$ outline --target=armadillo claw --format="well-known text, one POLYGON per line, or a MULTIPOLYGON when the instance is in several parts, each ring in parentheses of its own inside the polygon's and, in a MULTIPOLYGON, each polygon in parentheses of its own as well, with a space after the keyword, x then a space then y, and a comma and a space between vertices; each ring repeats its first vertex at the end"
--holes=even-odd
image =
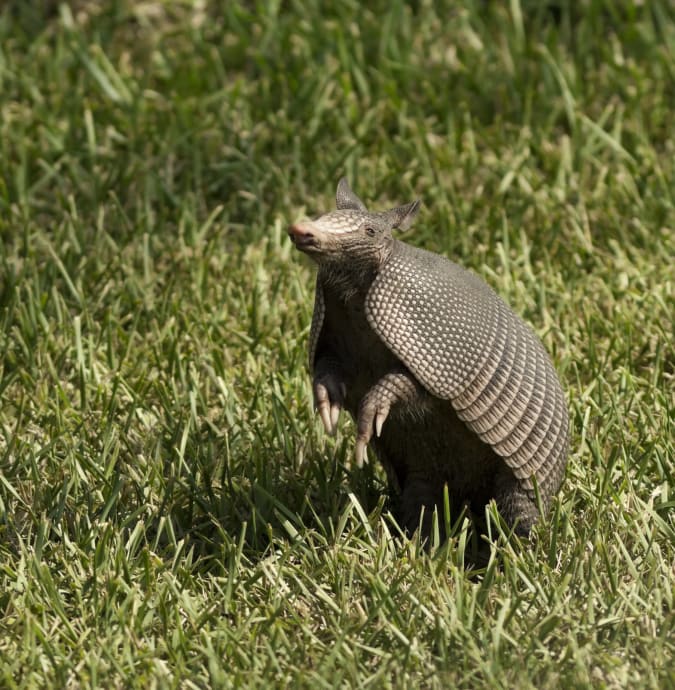
POLYGON ((328 389, 321 383, 317 383, 314 389, 316 397, 316 408, 323 423, 323 427, 326 431, 327 434, 333 435, 334 426, 331 417, 331 408, 330 399, 328 396, 328 389))
POLYGON ((367 442, 358 437, 356 441, 355 452, 355 458, 356 464, 358 468, 362 468, 367 459, 366 450, 367 442))
POLYGON ((333 376, 326 376, 321 379, 324 382, 314 381, 314 394, 315 408, 318 412, 321 418, 325 431, 330 435, 334 435, 337 430, 337 426, 342 405, 346 392, 346 388, 344 383, 338 382, 333 376))
POLYGON ((336 431, 340 413, 341 409, 341 404, 335 401, 331 404, 330 413, 330 420, 332 427, 334 433, 336 431))
POLYGON ((326 432, 332 435, 334 427, 331 415, 331 406, 327 387, 320 383, 316 383, 314 388, 315 396, 315 402, 316 408, 320 416, 326 432))
POLYGON ((328 435, 333 435, 335 431, 331 421, 331 416, 330 409, 327 403, 320 403, 318 410, 325 430, 328 435))
POLYGON ((378 438, 381 436, 382 426, 388 415, 389 409, 385 410, 379 410, 376 416, 375 421, 375 433, 378 438))
POLYGON ((361 467, 365 457, 365 450, 372 437, 374 430, 377 437, 380 437, 383 425, 389 414, 389 405, 386 404, 381 406, 364 402, 361 406, 358 416, 357 425, 358 429, 355 453, 357 466, 361 467))

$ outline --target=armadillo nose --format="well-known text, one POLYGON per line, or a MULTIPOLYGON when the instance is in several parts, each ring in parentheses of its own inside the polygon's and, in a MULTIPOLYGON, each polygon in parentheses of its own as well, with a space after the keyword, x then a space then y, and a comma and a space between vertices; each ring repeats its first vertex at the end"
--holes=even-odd
POLYGON ((302 226, 299 224, 291 224, 288 229, 288 233, 291 238, 292 239, 302 233, 302 226))
POLYGON ((311 235, 311 231, 309 229, 308 224, 299 222, 291 225, 288 230, 288 233, 291 238, 303 237, 309 235, 311 235))
POLYGON ((289 237, 298 248, 316 245, 316 237, 312 230, 311 225, 307 223, 298 222, 300 223, 295 223, 289 226, 288 231, 289 237))

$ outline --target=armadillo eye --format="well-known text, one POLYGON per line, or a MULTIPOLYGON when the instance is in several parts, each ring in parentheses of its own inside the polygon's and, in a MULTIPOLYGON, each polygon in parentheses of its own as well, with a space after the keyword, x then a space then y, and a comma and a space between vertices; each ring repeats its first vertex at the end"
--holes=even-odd
POLYGON ((366 234, 370 237, 374 237, 376 233, 375 229, 371 227, 366 227, 365 230, 366 234))

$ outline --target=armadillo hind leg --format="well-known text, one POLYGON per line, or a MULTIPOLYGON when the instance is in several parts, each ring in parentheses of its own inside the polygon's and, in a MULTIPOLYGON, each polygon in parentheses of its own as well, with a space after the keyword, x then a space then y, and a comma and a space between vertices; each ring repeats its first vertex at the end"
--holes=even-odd
MULTIPOLYGON (((408 479, 403 488, 401 496, 401 508, 400 521, 410 536, 420 527, 423 538, 431 537, 434 510, 438 511, 438 518, 441 535, 444 539, 444 504, 442 491, 437 482, 425 481, 417 479, 408 479)), ((504 477, 504 481, 497 485, 495 495, 496 503, 500 514, 509 528, 514 528, 515 533, 521 537, 526 538, 540 515, 535 501, 519 484, 515 478, 504 477)), ((451 497, 450 501, 451 513, 450 519, 454 522, 460 515, 462 509, 469 509, 468 515, 480 519, 473 511, 474 506, 451 497)))
POLYGON ((538 518, 539 513, 535 499, 531 492, 524 489, 515 476, 506 469, 497 476, 495 484, 495 497, 497 506, 501 516, 510 528, 515 528, 515 533, 522 537, 527 537, 538 518))

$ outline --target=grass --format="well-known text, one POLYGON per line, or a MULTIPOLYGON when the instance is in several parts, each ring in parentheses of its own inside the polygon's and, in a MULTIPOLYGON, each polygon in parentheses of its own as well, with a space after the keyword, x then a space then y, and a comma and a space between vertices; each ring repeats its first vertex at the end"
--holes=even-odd
POLYGON ((666 2, 376 2, 372 9, 348 0, 327 11, 322 2, 212 3, 207 1, 26 3, 15 0, 0 9, 0 682, 3 687, 546 687, 675 688, 674 352, 673 343, 675 228, 675 13, 666 2), (387 512, 381 468, 349 469, 355 429, 344 419, 336 439, 326 439, 312 413, 306 353, 312 302, 312 268, 291 250, 284 227, 303 214, 328 210, 341 173, 374 208, 422 197, 425 208, 408 241, 441 252, 483 275, 540 333, 566 386, 574 429, 567 478, 549 520, 521 547, 495 534, 492 559, 476 577, 463 567, 463 534, 429 554, 401 536, 387 512))

